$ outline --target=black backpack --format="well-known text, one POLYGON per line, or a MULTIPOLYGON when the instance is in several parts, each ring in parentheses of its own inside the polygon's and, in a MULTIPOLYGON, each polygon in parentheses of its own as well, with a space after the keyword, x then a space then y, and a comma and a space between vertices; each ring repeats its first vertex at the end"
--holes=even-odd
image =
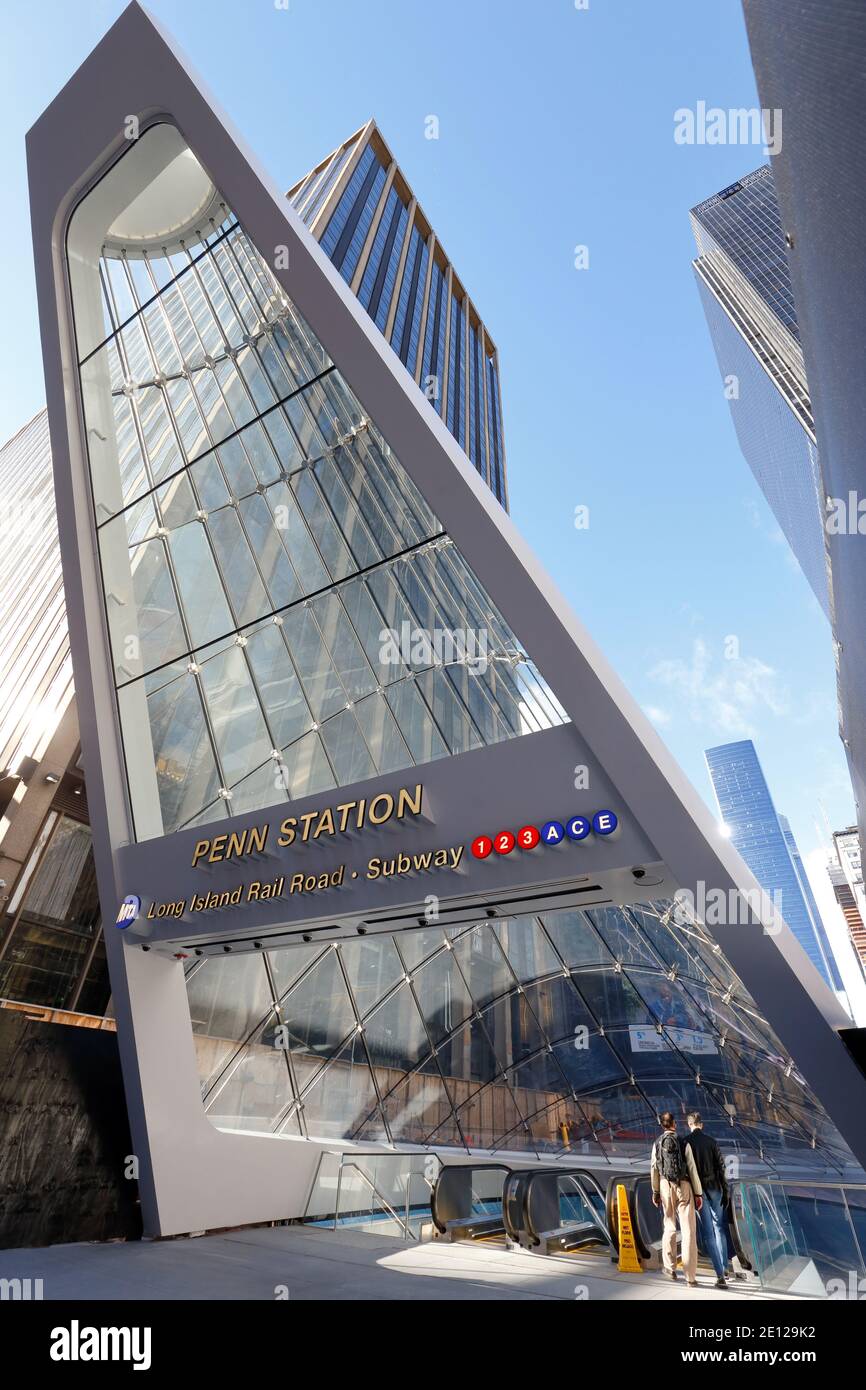
POLYGON ((660 1175, 674 1185, 680 1184, 687 1176, 687 1171, 683 1147, 681 1142, 677 1135, 671 1132, 666 1132, 657 1140, 657 1164, 660 1175))

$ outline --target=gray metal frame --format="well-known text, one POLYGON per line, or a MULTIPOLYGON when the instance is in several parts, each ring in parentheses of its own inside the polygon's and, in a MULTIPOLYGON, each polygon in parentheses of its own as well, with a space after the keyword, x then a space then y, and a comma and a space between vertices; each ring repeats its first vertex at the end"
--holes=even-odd
MULTIPOLYGON (((65 233, 75 205, 126 147, 123 131, 129 114, 139 115, 142 131, 159 119, 174 122, 260 247, 289 246, 289 268, 276 276, 328 350, 573 720, 577 730, 677 884, 758 893, 757 885, 734 851, 719 836, 712 816, 477 473, 287 202, 213 105, 157 24, 132 3, 27 135, 34 245, 62 553, 97 869, 105 917, 111 921, 124 891, 119 876, 120 852, 132 835, 93 528, 65 252, 65 233)), ((271 1219, 300 1211, 317 1144, 214 1130, 201 1109, 183 974, 178 962, 160 952, 143 953, 109 928, 107 944, 134 1145, 138 1158, 146 1230, 162 1234, 271 1219)), ((769 936, 755 923, 711 928, 721 947, 856 1154, 866 1161, 866 1081, 834 1030, 847 1019, 787 929, 769 936)), ((452 759, 454 805, 470 793, 475 775, 471 756, 452 759)), ((507 772, 518 740, 485 751, 507 772)))

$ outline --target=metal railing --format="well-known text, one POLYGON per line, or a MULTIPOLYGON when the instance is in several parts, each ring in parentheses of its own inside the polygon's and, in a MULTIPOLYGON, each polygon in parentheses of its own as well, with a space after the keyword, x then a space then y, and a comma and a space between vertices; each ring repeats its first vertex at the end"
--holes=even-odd
POLYGON ((347 1151, 324 1150, 319 1157, 301 1222, 335 1230, 346 1226, 397 1234, 407 1240, 420 1240, 422 1227, 430 1221, 430 1202, 435 1180, 441 1165, 436 1155, 427 1152, 347 1151))

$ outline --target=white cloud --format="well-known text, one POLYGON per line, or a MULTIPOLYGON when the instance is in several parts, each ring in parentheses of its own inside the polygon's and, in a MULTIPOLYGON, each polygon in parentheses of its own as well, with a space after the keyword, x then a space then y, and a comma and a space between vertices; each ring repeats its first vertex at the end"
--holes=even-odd
POLYGON ((649 678, 665 688, 676 697, 678 705, 692 721, 726 737, 743 738, 756 736, 755 721, 764 715, 783 716, 790 713, 790 700, 774 668, 754 657, 741 657, 735 660, 714 659, 702 638, 693 642, 691 661, 675 658, 661 661, 648 672, 649 678))
POLYGON ((659 726, 663 726, 668 725, 671 721, 671 716, 669 712, 657 706, 651 705, 644 706, 644 712, 653 723, 659 726))

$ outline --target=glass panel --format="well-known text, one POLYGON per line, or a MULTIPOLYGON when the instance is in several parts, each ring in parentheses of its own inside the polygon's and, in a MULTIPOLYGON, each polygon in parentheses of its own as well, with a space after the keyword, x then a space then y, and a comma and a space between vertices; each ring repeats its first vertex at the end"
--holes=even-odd
POLYGON ((403 976, 403 967, 393 941, 389 937, 343 943, 339 947, 358 1015, 363 1018, 370 1010, 403 976))
POLYGON ((612 957, 593 927, 588 915, 573 909, 543 915, 541 920, 553 943, 567 965, 574 967, 612 964, 612 957))
POLYGON ((239 1047, 274 1009, 262 956, 253 953, 233 956, 204 958, 187 979, 187 990, 200 1079, 205 1096, 221 1074, 229 1058, 235 1055, 239 1047))
POLYGON ((284 1047, 278 1045, 280 1035, 276 1031, 277 1024, 270 1023, 242 1048, 207 1098, 207 1110, 212 1123, 219 1127, 265 1132, 272 1131, 279 1117, 292 1104, 293 1096, 284 1047))
MULTIPOLYGON (((57 1008, 70 1007, 100 933, 100 913, 89 825, 62 815, 54 824, 44 846, 34 848, 35 867, 26 882, 26 889, 18 907, 17 921, 0 964, 0 997, 57 1008)), ((104 1005, 107 1000, 107 990, 98 991, 104 1005)))
MULTIPOLYGON (((195 816, 216 797, 220 782, 196 680, 191 675, 183 675, 149 696, 147 706, 161 816, 166 830, 177 828, 195 816)), ((140 711, 134 689, 120 692, 121 714, 129 706, 125 726, 133 737, 140 711)))
POLYGON ((388 1092, 399 1081, 402 1073, 415 1067, 419 1061, 430 1054, 430 1041, 412 992, 406 985, 390 996, 382 1006, 364 1020, 365 1041, 374 1067, 383 1074, 379 1086, 388 1092))
POLYGON ((348 1041, 329 1065, 319 1072, 313 1083, 303 1096, 304 1121, 308 1136, 342 1137, 362 1123, 376 1103, 376 1094, 361 1035, 355 1035, 348 1041))
POLYGON ((458 969, 451 951, 446 950, 416 969, 413 976, 415 989, 422 1012, 433 1042, 437 1043, 461 1024, 472 1010, 472 1003, 464 980, 458 969))
POLYGON ((518 979, 524 982, 546 975, 562 972, 562 965, 544 931, 539 929, 538 919, 526 916, 491 923, 491 928, 518 979))
POLYGON ((268 760, 274 745, 266 727, 250 676, 243 648, 234 646, 202 663, 201 680, 210 715, 226 786, 231 787, 248 773, 268 760))

